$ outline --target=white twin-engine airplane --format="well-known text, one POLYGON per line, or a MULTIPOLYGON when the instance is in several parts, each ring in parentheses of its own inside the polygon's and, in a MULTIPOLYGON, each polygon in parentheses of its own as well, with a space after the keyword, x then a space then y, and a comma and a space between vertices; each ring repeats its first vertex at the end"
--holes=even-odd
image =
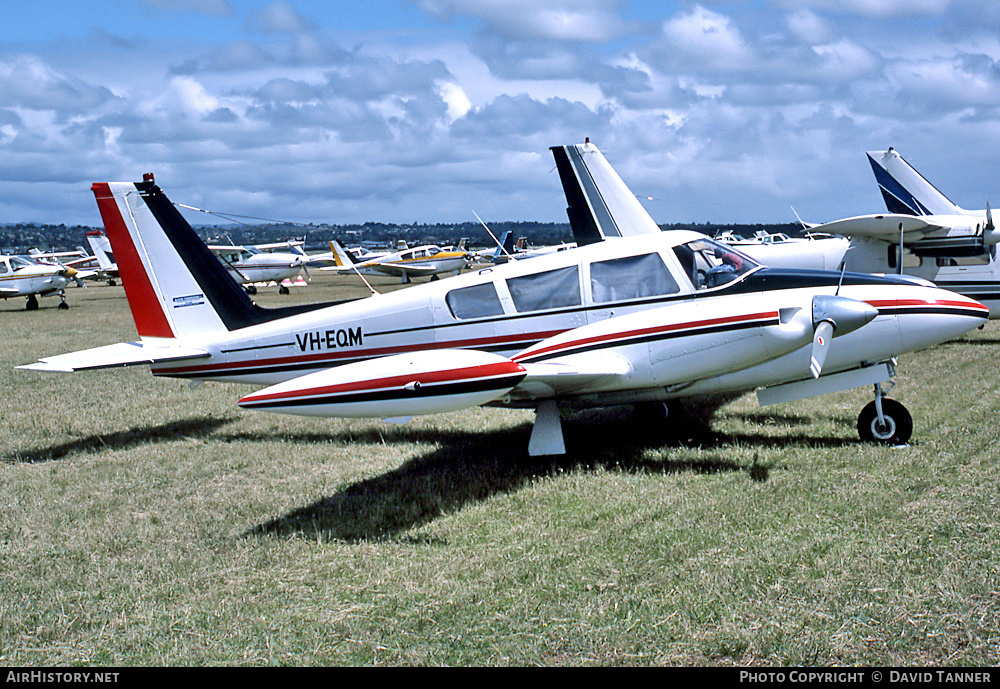
POLYGON ((269 385, 238 400, 243 408, 313 416, 396 418, 488 405, 537 409, 528 449, 531 456, 565 453, 559 406, 581 407, 654 402, 757 390, 761 403, 767 404, 866 385, 875 386, 875 397, 858 418, 863 439, 900 444, 909 438, 913 422, 903 406, 885 397, 881 383, 892 380, 896 356, 951 339, 985 323, 987 308, 975 301, 909 278, 770 269, 696 232, 677 231, 595 244, 348 302, 265 309, 255 304, 232 280, 148 174, 142 183, 98 183, 92 187, 117 258, 140 340, 50 357, 20 368, 47 371, 71 371, 139 364, 151 365, 153 375, 269 385))

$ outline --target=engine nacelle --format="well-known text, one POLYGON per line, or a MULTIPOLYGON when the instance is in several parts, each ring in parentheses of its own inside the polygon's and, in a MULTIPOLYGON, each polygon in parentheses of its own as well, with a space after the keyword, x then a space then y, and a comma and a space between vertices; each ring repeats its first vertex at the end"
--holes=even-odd
POLYGON ((507 358, 482 351, 447 349, 388 356, 332 368, 306 375, 269 387, 246 396, 239 401, 240 407, 298 415, 328 417, 398 417, 446 412, 482 405, 503 396, 517 385, 527 374, 523 367, 507 358))

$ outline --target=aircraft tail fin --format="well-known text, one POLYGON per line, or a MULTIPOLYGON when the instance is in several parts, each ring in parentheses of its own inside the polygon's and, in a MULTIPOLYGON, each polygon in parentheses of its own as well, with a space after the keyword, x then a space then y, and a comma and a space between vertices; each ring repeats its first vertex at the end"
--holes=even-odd
POLYGON ((494 262, 498 262, 513 255, 514 248, 513 247, 512 230, 506 230, 493 253, 492 258, 494 262))
POLYGON ((346 267, 348 268, 357 263, 353 255, 349 252, 336 240, 331 240, 329 243, 330 248, 333 255, 335 265, 339 267, 346 267))
POLYGON ((99 231, 91 231, 86 234, 88 242, 100 268, 105 271, 115 270, 115 261, 113 252, 109 241, 104 233, 99 231))
POLYGON ((596 146, 587 141, 586 143, 551 148, 568 203, 567 212, 576 243, 581 246, 609 238, 657 233, 661 230, 596 146))
POLYGON ((256 305, 204 243, 174 205, 155 183, 150 173, 139 183, 95 183, 92 187, 122 280, 138 333, 141 337, 168 338, 238 329, 318 307, 314 304, 306 308, 264 309, 256 305))
POLYGON ((867 155, 881 192, 889 212, 919 216, 928 215, 959 215, 965 212, 950 200, 925 178, 893 149, 883 151, 868 151, 867 155))

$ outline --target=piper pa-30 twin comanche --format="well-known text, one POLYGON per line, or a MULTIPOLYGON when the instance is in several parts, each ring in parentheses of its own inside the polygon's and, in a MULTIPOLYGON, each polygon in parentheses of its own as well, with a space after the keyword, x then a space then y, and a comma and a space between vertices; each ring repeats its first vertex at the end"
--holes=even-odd
POLYGON ((456 275, 467 266, 471 258, 470 254, 464 249, 444 249, 436 245, 429 245, 407 248, 365 259, 358 259, 335 240, 330 242, 331 254, 330 265, 322 269, 363 274, 399 277, 404 284, 409 284, 414 277, 428 277, 436 281, 441 274, 450 273, 456 275))
POLYGON ((245 408, 312 416, 396 418, 488 405, 537 409, 528 450, 533 456, 565 453, 559 406, 604 406, 758 390, 761 401, 769 403, 873 384, 877 397, 861 414, 858 427, 863 438, 895 443, 907 441, 913 426, 907 411, 880 392, 894 374, 894 357, 953 338, 984 323, 987 309, 976 301, 906 278, 768 269, 695 232, 679 231, 599 243, 349 302, 266 309, 258 306, 235 284, 148 174, 142 183, 98 183, 92 187, 119 264, 140 340, 46 358, 22 368, 47 371, 70 371, 135 364, 151 364, 153 375, 268 385, 238 401, 245 408))

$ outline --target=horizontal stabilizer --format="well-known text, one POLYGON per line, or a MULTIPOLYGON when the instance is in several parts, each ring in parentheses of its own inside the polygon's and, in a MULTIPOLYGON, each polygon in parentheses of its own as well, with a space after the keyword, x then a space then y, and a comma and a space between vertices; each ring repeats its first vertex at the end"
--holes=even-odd
POLYGON ((16 368, 39 371, 70 372, 82 370, 138 365, 145 365, 163 362, 206 357, 210 355, 207 351, 194 348, 146 342, 121 343, 44 358, 36 363, 20 366, 16 368))

